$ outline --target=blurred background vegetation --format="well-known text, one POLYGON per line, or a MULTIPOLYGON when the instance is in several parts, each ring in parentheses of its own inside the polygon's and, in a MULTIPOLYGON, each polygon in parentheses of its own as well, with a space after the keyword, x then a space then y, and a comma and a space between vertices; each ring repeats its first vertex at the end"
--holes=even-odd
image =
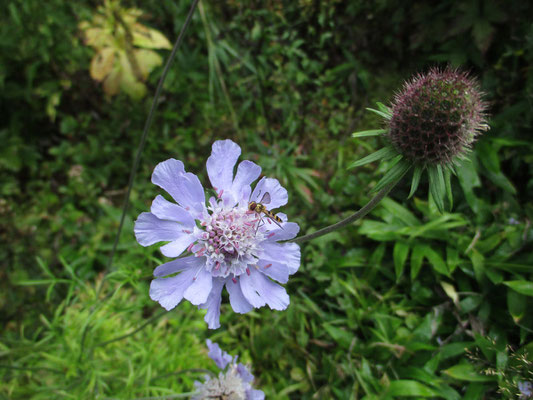
MULTIPOLYGON (((168 45, 133 44, 152 53, 138 53, 141 73, 130 72, 136 89, 128 91, 115 82, 107 91, 101 82, 112 69, 136 68, 127 54, 127 34, 119 20, 111 28, 118 64, 91 71, 97 51, 83 30, 95 20, 100 1, 9 0, 0 15, 0 318, 0 399, 127 399, 178 394, 192 390, 192 382, 203 375, 197 368, 213 368, 205 350, 205 337, 220 342, 222 348, 252 364, 258 385, 269 399, 388 399, 404 397, 446 399, 518 398, 518 382, 533 380, 532 307, 533 121, 533 3, 525 1, 447 0, 437 2, 387 0, 201 1, 167 79, 132 192, 132 202, 112 269, 105 270, 118 224, 129 173, 161 67, 168 45), (454 210, 441 216, 427 200, 426 185, 408 202, 409 181, 403 182, 362 222, 302 245, 302 266, 287 286, 292 303, 285 313, 261 309, 242 316, 223 303, 221 330, 207 331, 202 312, 185 302, 167 314, 147 294, 153 268, 164 260, 155 246, 145 249, 136 243, 132 229, 136 216, 147 209, 158 191, 149 178, 156 163, 171 157, 179 159, 206 183, 205 164, 213 140, 231 138, 242 146, 244 158, 259 162, 265 175, 278 178, 290 192, 290 203, 282 210, 307 233, 338 220, 363 205, 387 166, 373 164, 348 172, 346 166, 383 145, 375 138, 351 139, 353 131, 380 127, 379 117, 363 110, 377 101, 389 102, 404 80, 417 72, 448 64, 465 67, 480 79, 490 105, 490 131, 480 138, 459 180, 454 179, 454 210)), ((147 29, 155 29, 173 43, 191 3, 187 1, 144 2, 123 0, 119 6, 141 10, 134 17, 147 29)))

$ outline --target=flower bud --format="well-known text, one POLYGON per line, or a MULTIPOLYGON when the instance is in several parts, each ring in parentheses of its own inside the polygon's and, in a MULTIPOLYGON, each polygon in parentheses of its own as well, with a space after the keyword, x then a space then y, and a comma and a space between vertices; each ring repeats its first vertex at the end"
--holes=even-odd
POLYGON ((389 124, 389 137, 396 150, 411 162, 424 165, 449 164, 456 156, 460 157, 466 153, 478 134, 488 129, 485 116, 487 105, 482 99, 482 93, 476 80, 464 72, 450 68, 442 70, 433 67, 427 74, 422 74, 405 83, 403 88, 395 97, 392 107, 392 117, 389 124))

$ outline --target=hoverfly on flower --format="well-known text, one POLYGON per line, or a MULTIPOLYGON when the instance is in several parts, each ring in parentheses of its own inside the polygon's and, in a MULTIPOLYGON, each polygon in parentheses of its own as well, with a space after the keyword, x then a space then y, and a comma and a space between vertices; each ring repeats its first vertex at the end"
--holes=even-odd
POLYGON ((223 287, 228 291, 230 304, 234 311, 241 314, 266 305, 275 310, 285 310, 290 302, 285 289, 273 281, 285 283, 300 267, 300 247, 295 243, 285 242, 298 234, 299 227, 296 223, 287 221, 284 215, 276 216, 268 210, 285 205, 288 200, 288 193, 276 179, 263 177, 252 191, 251 184, 261 175, 261 167, 246 159, 239 164, 234 174, 234 168, 242 149, 230 139, 214 142, 212 152, 206 163, 207 174, 217 195, 206 198, 206 192, 197 176, 186 171, 182 162, 174 159, 163 161, 155 167, 151 181, 165 190, 176 202, 170 202, 160 195, 155 198, 149 212, 142 212, 135 223, 135 235, 141 245, 148 246, 158 242, 169 242, 161 247, 162 254, 175 259, 156 267, 150 287, 150 297, 161 304, 166 310, 171 310, 185 299, 207 311, 205 319, 210 329, 218 329, 223 287), (261 224, 263 214, 277 223, 283 221, 283 228, 261 224))
POLYGON ((282 219, 267 209, 265 206, 271 203, 271 197, 269 192, 265 192, 262 198, 259 202, 251 201, 248 206, 249 211, 257 213, 264 225, 264 223, 261 214, 262 212, 268 218, 278 225, 282 229, 281 223, 283 222, 282 219))

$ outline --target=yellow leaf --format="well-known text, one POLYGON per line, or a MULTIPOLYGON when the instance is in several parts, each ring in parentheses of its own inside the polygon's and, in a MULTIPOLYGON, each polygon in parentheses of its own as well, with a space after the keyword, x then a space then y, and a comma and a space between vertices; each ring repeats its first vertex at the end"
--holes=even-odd
POLYGON ((154 29, 150 29, 143 25, 138 23, 134 23, 132 27, 133 44, 136 46, 151 49, 171 49, 172 47, 171 43, 168 40, 162 33, 154 29))
POLYGON ((443 281, 440 282, 440 283, 446 294, 452 299, 455 304, 458 304, 459 298, 459 297, 453 285, 443 281))
POLYGON ((129 25, 135 23, 137 19, 143 15, 143 11, 139 9, 135 8, 128 8, 130 9, 123 10, 123 17, 125 22, 129 25))
POLYGON ((93 47, 98 48, 104 47, 112 44, 112 39, 109 35, 104 29, 100 28, 88 28, 84 30, 86 44, 93 47))
POLYGON ((134 99, 140 99, 145 95, 147 90, 145 85, 141 82, 137 80, 134 73, 131 65, 125 52, 119 52, 120 59, 121 75, 120 88, 130 96, 134 99))
POLYGON ((102 81, 106 76, 110 74, 115 60, 115 50, 111 48, 107 47, 100 50, 93 58, 91 62, 90 70, 90 74, 93 79, 97 81, 102 81))
POLYGON ((145 49, 135 50, 135 56, 144 79, 146 80, 150 72, 156 67, 161 65, 163 60, 161 56, 155 52, 151 50, 145 49))
POLYGON ((121 72, 120 68, 117 64, 116 66, 103 82, 103 87, 104 91, 107 95, 112 96, 118 94, 120 88, 121 78, 121 72))

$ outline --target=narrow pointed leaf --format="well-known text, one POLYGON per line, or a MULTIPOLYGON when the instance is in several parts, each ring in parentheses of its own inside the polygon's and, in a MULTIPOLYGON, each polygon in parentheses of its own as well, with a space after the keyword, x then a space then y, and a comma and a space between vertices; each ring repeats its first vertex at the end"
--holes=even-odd
POLYGON ((387 160, 397 155, 398 154, 396 150, 389 146, 387 146, 367 156, 360 160, 356 161, 349 166, 348 169, 354 168, 360 166, 376 161, 383 159, 383 160, 387 160))
POLYGON ((430 193, 440 213, 444 213, 444 202, 445 184, 442 169, 439 164, 438 166, 433 166, 428 168, 429 181, 430 189, 430 193))
POLYGON ((453 197, 451 185, 451 172, 447 167, 444 171, 444 176, 446 193, 450 211, 453 207, 453 197))
POLYGON ((390 107, 385 106, 384 104, 380 102, 376 102, 376 106, 377 105, 379 110, 387 114, 392 116, 391 111, 389 108, 390 107))
POLYGON ((410 260, 411 262, 411 279, 413 282, 416 278, 422 266, 422 265, 424 258, 424 248, 422 245, 416 244, 412 252, 410 260))
POLYGON ((411 188, 410 192, 408 196, 408 199, 412 197, 416 191, 419 185, 420 180, 423 170, 424 169, 420 166, 416 166, 413 173, 411 188))
POLYGON ((437 391, 419 382, 414 380, 396 380, 391 382, 388 390, 388 394, 394 397, 440 397, 437 391))
POLYGON ((402 275, 404 269, 406 260, 408 256, 409 250, 409 245, 405 243, 399 241, 395 243, 393 251, 393 256, 396 278, 397 282, 402 275))
POLYGON ((533 296, 533 282, 519 280, 516 280, 512 281, 506 281, 502 283, 504 284, 512 289, 518 293, 528 296, 533 296))
POLYGON ((366 108, 366 110, 373 112, 386 119, 390 120, 392 117, 391 115, 382 111, 377 110, 370 108, 366 108))
POLYGON ((392 182, 398 182, 407 172, 411 168, 411 164, 403 159, 399 159, 401 160, 392 167, 389 170, 383 177, 369 193, 374 193, 380 190, 387 185, 392 182))
POLYGON ((387 132, 387 130, 383 129, 379 129, 375 130, 368 130, 364 131, 356 132, 352 134, 352 137, 357 138, 362 137, 373 136, 377 136, 383 134, 387 132))

